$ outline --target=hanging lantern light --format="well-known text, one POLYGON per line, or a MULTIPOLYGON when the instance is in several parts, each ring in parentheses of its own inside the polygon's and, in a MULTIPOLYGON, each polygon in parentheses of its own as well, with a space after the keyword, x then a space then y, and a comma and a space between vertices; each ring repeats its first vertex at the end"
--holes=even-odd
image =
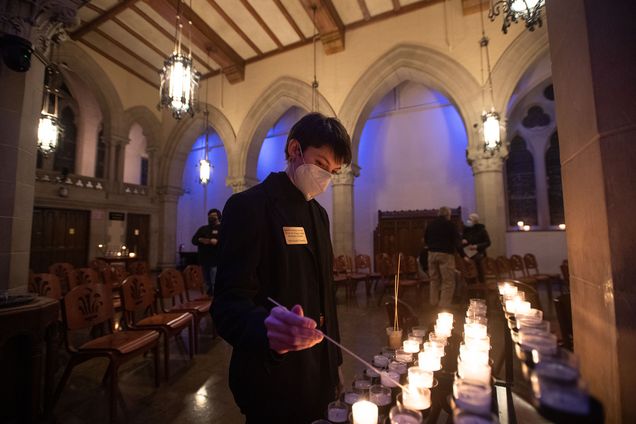
POLYGON ((501 127, 499 115, 493 108, 490 112, 484 112, 482 115, 482 122, 484 146, 484 151, 493 151, 500 148, 501 144, 501 127))
MULTIPOLYGON (((197 96, 200 74, 193 65, 191 44, 187 55, 182 49, 182 27, 180 13, 180 1, 177 10, 175 33, 175 44, 173 53, 165 62, 160 74, 161 79, 160 84, 160 108, 167 107, 172 111, 172 114, 175 119, 180 119, 187 114, 193 116, 196 111, 198 100, 197 96)), ((191 27, 191 20, 188 25, 191 27)))
POLYGON ((507 34, 508 29, 512 23, 516 23, 521 19, 525 21, 526 28, 530 31, 534 31, 535 26, 542 27, 542 21, 541 10, 545 4, 545 0, 497 0, 492 2, 489 12, 490 21, 494 21, 500 14, 504 16, 502 31, 507 34))
POLYGON ((56 66, 51 63, 46 67, 42 108, 38 126, 38 138, 37 140, 38 148, 45 157, 55 150, 57 146, 59 138, 62 132, 62 128, 59 121, 58 112, 59 101, 60 95, 55 83, 58 79, 60 74, 56 66))
POLYGON ((200 160, 199 165, 199 178, 200 182, 202 185, 206 185, 211 179, 211 165, 208 159, 207 160, 207 155, 206 153, 206 158, 200 160))

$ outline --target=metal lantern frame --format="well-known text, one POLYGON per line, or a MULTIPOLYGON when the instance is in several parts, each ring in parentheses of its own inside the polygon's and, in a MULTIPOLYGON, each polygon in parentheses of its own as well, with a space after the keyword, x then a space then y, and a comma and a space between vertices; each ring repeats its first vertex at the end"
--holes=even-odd
POLYGON ((541 11, 545 5, 545 0, 496 0, 491 2, 491 6, 488 15, 490 20, 494 21, 498 16, 503 15, 503 21, 502 30, 504 34, 507 34, 508 30, 512 23, 517 23, 520 19, 525 21, 526 28, 530 31, 534 31, 536 27, 541 27, 543 23, 541 11))
POLYGON ((51 63, 45 68, 45 75, 42 108, 38 125, 37 144, 39 151, 45 156, 55 151, 59 143, 59 139, 63 132, 63 128, 59 119, 59 101, 61 97, 57 82, 60 76, 60 72, 56 65, 51 63))

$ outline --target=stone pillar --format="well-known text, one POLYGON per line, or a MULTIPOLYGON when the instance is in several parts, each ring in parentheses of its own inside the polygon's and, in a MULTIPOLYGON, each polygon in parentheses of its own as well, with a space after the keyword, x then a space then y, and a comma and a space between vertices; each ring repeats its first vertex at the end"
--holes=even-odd
POLYGON ((353 194, 354 178, 359 176, 360 167, 355 164, 345 167, 337 174, 332 177, 333 193, 333 214, 332 218, 333 240, 334 255, 346 255, 353 257, 355 252, 354 245, 354 205, 353 194))
POLYGON ((159 240, 158 267, 163 268, 175 267, 177 262, 177 248, 176 241, 177 219, 177 210, 179 197, 184 193, 180 187, 164 186, 157 189, 161 208, 159 216, 159 224, 160 228, 159 235, 159 240))
POLYGON ((249 177, 236 177, 232 178, 228 177, 226 180, 226 185, 232 188, 233 193, 238 193, 246 190, 249 188, 254 186, 260 182, 257 179, 249 177))
MULTIPOLYGON (((26 287, 28 279, 36 161, 37 128, 41 109, 44 75, 44 65, 32 54, 30 71, 24 72, 13 71, 0 61, 0 114, 2 121, 0 128, 0 290, 26 287)), ((4 2, 0 8, 0 33, 19 37, 31 43, 41 54, 46 55, 51 37, 58 36, 61 29, 74 23, 77 8, 82 4, 78 1, 61 0, 52 7, 50 1, 43 0, 30 2, 4 2)))
POLYGON ((124 136, 115 134, 111 134, 108 145, 108 178, 111 188, 114 192, 123 192, 124 163, 125 161, 125 149, 130 140, 127 136, 124 136))
POLYGON ((580 356, 582 374, 592 394, 604 403, 607 423, 633 423, 636 419, 636 403, 632 399, 636 388, 636 308, 635 274, 636 228, 634 217, 636 206, 636 85, 633 80, 636 73, 636 34, 634 30, 635 2, 624 0, 609 3, 591 0, 547 1, 547 15, 561 159, 569 262, 575 352, 580 356))
POLYGON ((501 255, 506 255, 506 230, 507 230, 504 183, 503 178, 503 165, 506 157, 500 152, 489 155, 482 152, 475 153, 471 152, 468 156, 468 161, 473 170, 475 187, 476 208, 482 222, 486 227, 492 243, 487 255, 495 257, 501 255))

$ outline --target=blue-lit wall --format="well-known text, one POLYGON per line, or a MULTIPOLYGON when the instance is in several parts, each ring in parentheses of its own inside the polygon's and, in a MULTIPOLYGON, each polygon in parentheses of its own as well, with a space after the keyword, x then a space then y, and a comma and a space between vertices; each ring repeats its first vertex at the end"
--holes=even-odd
MULTIPOLYGON (((262 181, 272 172, 284 171, 286 167, 285 155, 284 151, 288 134, 293 124, 306 113, 298 108, 293 107, 284 114, 270 130, 262 145, 259 155, 257 167, 257 178, 262 181)), ((331 184, 327 191, 315 199, 325 208, 331 219, 333 199, 331 184)))
POLYGON ((466 161, 467 134, 461 118, 455 107, 442 95, 419 84, 407 82, 400 85, 386 95, 374 109, 362 132, 359 150, 360 175, 354 184, 355 244, 357 253, 373 254, 373 232, 377 225, 377 210, 433 209, 444 205, 452 207, 462 206, 464 217, 475 209, 474 182, 471 170, 466 161))
POLYGON ((212 208, 223 210, 225 203, 232 193, 231 187, 226 187, 226 178, 228 174, 228 165, 226 153, 221 140, 218 135, 211 130, 208 142, 209 149, 208 158, 214 168, 211 181, 205 186, 199 184, 199 161, 204 158, 205 142, 205 136, 201 135, 194 143, 185 163, 182 186, 186 193, 179 198, 177 216, 177 248, 183 244, 183 251, 193 251, 197 249, 191 242, 192 237, 198 228, 207 223, 207 211, 212 208))

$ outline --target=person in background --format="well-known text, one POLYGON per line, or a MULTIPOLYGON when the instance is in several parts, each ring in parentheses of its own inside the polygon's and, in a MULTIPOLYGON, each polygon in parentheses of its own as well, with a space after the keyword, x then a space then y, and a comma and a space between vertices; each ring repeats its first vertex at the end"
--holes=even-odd
POLYGON ((327 189, 332 175, 351 162, 351 142, 346 130, 338 120, 318 113, 311 113, 301 118, 290 130, 285 149, 287 168, 284 172, 272 173, 261 183, 229 198, 224 210, 225 217, 221 230, 221 252, 212 315, 219 333, 233 348, 229 372, 229 384, 235 400, 248 423, 305 424, 326 417, 328 404, 335 399, 342 386, 339 368, 342 362, 342 355, 338 347, 323 339, 323 334, 339 341, 339 331, 332 273, 333 254, 327 212, 314 198, 327 189), (270 297, 285 307, 274 305, 270 297))
POLYGON ((428 270, 430 281, 430 305, 442 308, 449 308, 452 302, 455 288, 455 254, 461 249, 459 239, 459 234, 457 229, 451 221, 451 210, 447 207, 441 207, 438 212, 438 217, 427 225, 424 236, 426 245, 428 249, 428 270))
POLYGON ((465 224, 462 236, 462 244, 466 255, 475 261, 478 272, 478 278, 480 283, 484 283, 485 281, 483 265, 483 260, 486 256, 486 250, 491 244, 489 235, 484 225, 479 222, 479 215, 476 213, 471 213, 465 224))
POLYGON ((221 212, 217 209, 213 208, 208 211, 208 224, 200 227, 193 236, 192 243, 197 246, 198 252, 198 262, 202 269, 204 279, 208 295, 213 297, 218 260, 221 219, 221 212))

